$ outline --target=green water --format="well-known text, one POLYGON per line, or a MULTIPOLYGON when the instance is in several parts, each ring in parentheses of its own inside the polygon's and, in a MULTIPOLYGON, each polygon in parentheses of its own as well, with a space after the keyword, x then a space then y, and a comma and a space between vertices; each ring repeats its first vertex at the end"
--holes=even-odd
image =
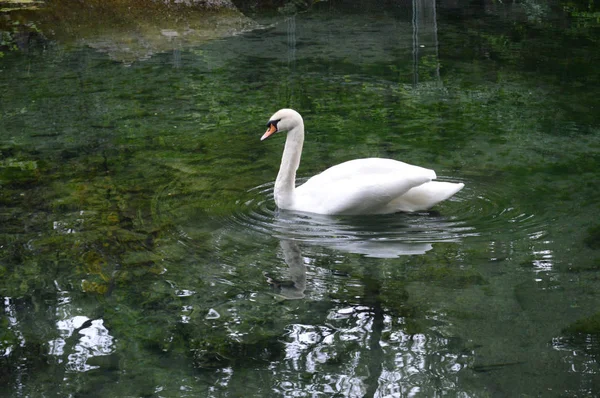
POLYGON ((600 27, 593 11, 577 13, 560 3, 548 5, 531 2, 453 8, 443 4, 355 6, 323 2, 289 18, 277 13, 250 14, 260 28, 198 42, 173 41, 171 49, 127 56, 97 44, 106 38, 96 30, 80 42, 43 37, 4 51, 0 63, 0 280, 3 312, 0 318, 0 380, 5 396, 190 396, 215 397, 594 396, 600 394, 600 71, 600 27), (284 137, 259 141, 269 117, 281 107, 294 107, 304 116, 307 134, 299 177, 304 179, 331 165, 357 157, 389 157, 435 169, 441 180, 463 182, 467 186, 453 198, 428 212, 370 217, 326 217, 280 212, 274 206, 271 189, 279 166, 284 137))

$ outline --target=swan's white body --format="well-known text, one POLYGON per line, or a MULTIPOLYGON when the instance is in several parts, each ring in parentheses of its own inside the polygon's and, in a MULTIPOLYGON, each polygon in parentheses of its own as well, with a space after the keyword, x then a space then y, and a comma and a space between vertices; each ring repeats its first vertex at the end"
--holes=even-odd
POLYGON ((377 158, 356 159, 336 165, 311 178, 299 187, 295 187, 296 170, 299 166, 304 139, 304 127, 303 120, 299 113, 291 109, 281 109, 273 115, 267 124, 269 128, 261 140, 278 131, 288 131, 280 168, 274 187, 274 198, 278 207, 282 209, 323 214, 345 214, 349 215, 368 214, 383 214, 403 211, 410 212, 428 209, 440 202, 449 198, 463 188, 464 184, 432 181, 436 176, 435 171, 391 159, 377 158))

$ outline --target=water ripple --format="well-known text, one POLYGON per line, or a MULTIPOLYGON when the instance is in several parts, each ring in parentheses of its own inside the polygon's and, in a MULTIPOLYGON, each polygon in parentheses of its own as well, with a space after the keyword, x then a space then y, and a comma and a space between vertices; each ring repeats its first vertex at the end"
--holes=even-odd
MULTIPOLYGON (((251 199, 239 204, 239 208, 226 222, 235 226, 249 229, 269 235, 312 243, 329 244, 339 244, 356 241, 383 242, 430 243, 441 242, 455 242, 465 238, 478 237, 489 239, 490 235, 508 232, 532 239, 537 239, 542 237, 549 221, 546 214, 533 214, 518 208, 508 194, 509 190, 496 183, 489 183, 476 178, 472 180, 460 180, 466 183, 466 187, 451 199, 439 205, 431 211, 370 216, 328 216, 277 210, 273 198, 273 183, 264 184, 250 190, 251 199)), ((441 177, 448 182, 453 178, 441 177)))
MULTIPOLYGON (((239 233, 249 232, 280 239, 286 239, 374 257, 391 257, 410 254, 421 254, 431 249, 433 244, 441 242, 457 242, 467 239, 489 240, 503 234, 510 234, 512 240, 525 238, 534 240, 543 238, 549 221, 548 216, 540 212, 536 214, 525 211, 517 206, 518 200, 508 194, 509 190, 500 183, 483 176, 476 176, 469 179, 461 179, 465 184, 465 188, 452 198, 429 211, 363 216, 329 216, 280 210, 275 207, 273 196, 273 182, 260 185, 248 191, 244 196, 244 201, 237 202, 233 213, 225 216, 210 216, 212 220, 225 229, 239 233)), ((439 177, 446 181, 458 181, 448 177, 439 177)))
POLYGON ((421 212, 409 214, 402 213, 387 215, 349 216, 331 216, 280 210, 276 208, 273 198, 273 182, 259 186, 251 190, 254 197, 241 204, 232 217, 227 220, 230 224, 282 238, 290 238, 303 241, 314 241, 322 243, 334 243, 343 240, 361 240, 368 239, 377 241, 392 240, 399 240, 415 242, 426 241, 453 241, 467 235, 472 228, 466 225, 464 221, 458 221, 450 217, 445 217, 436 212, 421 212))

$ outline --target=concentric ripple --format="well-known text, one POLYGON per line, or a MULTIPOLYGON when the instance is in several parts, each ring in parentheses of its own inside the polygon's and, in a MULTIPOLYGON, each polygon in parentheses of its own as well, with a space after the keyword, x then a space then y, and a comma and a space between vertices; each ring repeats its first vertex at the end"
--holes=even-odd
MULTIPOLYGON (((395 257, 401 255, 424 253, 432 248, 432 244, 440 242, 457 242, 467 239, 491 240, 497 235, 511 234, 510 240, 526 238, 538 239, 544 236, 549 220, 542 214, 535 214, 519 209, 518 199, 508 195, 509 190, 497 181, 490 182, 488 177, 477 176, 459 181, 465 182, 465 188, 452 198, 440 204, 430 211, 363 216, 330 216, 278 210, 275 206, 273 196, 273 181, 251 189, 244 196, 244 201, 239 200, 232 215, 211 217, 214 223, 227 230, 234 231, 238 234, 244 232, 328 247, 343 251, 362 254, 373 257, 395 257)), ((456 182, 454 178, 440 177, 440 180, 456 182)), ((158 198, 158 207, 164 201, 158 198)))
POLYGON ((255 193, 254 198, 240 204, 240 208, 228 222, 259 232, 282 238, 286 238, 309 242, 329 244, 344 241, 363 240, 368 239, 374 241, 406 241, 413 242, 454 241, 468 234, 470 228, 465 226, 463 221, 458 222, 448 217, 444 217, 434 212, 423 212, 411 214, 374 215, 366 216, 331 216, 280 210, 275 207, 273 196, 273 183, 269 183, 254 188, 251 192, 255 193))
MULTIPOLYGON (((240 203, 239 209, 227 222, 237 226, 278 237, 342 248, 349 245, 355 249, 360 246, 383 245, 387 243, 405 243, 420 252, 426 246, 416 244, 428 244, 438 242, 455 242, 466 238, 479 237, 489 239, 490 235, 501 233, 512 233, 522 237, 538 238, 544 235, 548 220, 543 214, 534 214, 522 210, 514 203, 516 199, 508 195, 509 190, 497 183, 488 183, 486 178, 475 178, 465 181, 465 188, 448 201, 444 202, 431 211, 370 216, 328 216, 277 210, 273 198, 273 183, 263 184, 251 190, 252 198, 244 203, 240 203)), ((440 177, 441 180, 453 181, 452 177, 440 177)))
POLYGON ((512 193, 515 189, 501 180, 492 179, 486 176, 475 176, 465 181, 465 187, 453 199, 456 205, 450 209, 455 216, 454 220, 470 226, 474 229, 474 235, 488 239, 492 236, 499 234, 510 234, 515 239, 524 238, 537 239, 544 236, 552 219, 550 213, 534 206, 524 207, 523 203, 528 202, 523 198, 515 197, 512 193))

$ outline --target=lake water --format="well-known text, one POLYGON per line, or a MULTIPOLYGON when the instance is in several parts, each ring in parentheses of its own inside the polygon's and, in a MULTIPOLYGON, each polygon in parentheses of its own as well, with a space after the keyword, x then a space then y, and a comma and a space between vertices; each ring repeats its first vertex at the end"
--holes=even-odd
POLYGON ((23 397, 79 396, 234 397, 436 397, 596 396, 600 394, 600 29, 594 9, 581 13, 555 2, 488 3, 472 6, 415 1, 398 5, 321 3, 273 12, 250 12, 230 27, 213 14, 207 35, 193 26, 151 24, 129 28, 113 16, 86 30, 71 22, 35 22, 35 14, 4 13, 13 41, 4 47, 0 64, 0 291, 4 309, 0 321, 0 395, 23 397), (298 177, 302 180, 334 164, 358 157, 388 157, 434 169, 441 180, 466 184, 456 196, 427 212, 367 217, 330 217, 277 211, 271 195, 285 137, 259 141, 269 117, 282 107, 293 107, 303 115, 308 133, 298 177), (33 34, 19 34, 23 25, 33 34))

